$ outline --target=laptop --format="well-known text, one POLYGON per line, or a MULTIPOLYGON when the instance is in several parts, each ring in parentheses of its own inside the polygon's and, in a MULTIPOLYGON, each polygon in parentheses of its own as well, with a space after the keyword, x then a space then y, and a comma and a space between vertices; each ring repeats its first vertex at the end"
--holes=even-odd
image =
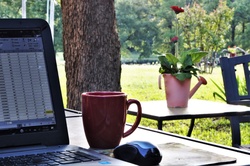
POLYGON ((48 164, 55 165, 74 164, 79 165, 127 165, 128 163, 103 155, 99 154, 94 151, 71 145, 69 145, 69 141, 65 116, 59 81, 54 48, 50 28, 47 22, 41 19, 0 19, 0 165, 44 165, 48 164))

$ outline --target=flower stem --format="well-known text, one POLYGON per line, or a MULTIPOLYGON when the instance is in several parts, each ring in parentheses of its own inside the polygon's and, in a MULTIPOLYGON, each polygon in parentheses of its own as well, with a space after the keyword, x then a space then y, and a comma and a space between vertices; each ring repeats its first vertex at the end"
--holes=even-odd
MULTIPOLYGON (((177 58, 178 54, 178 45, 179 41, 178 40, 175 44, 175 55, 177 58)), ((178 21, 177 19, 176 30, 176 36, 179 37, 178 30, 178 21)))

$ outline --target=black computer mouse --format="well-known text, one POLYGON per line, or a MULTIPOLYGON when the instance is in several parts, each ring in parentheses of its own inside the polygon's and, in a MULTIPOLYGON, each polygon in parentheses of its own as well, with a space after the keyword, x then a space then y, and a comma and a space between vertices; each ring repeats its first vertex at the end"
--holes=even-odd
POLYGON ((140 165, 157 165, 161 162, 162 158, 162 156, 158 148, 154 145, 148 142, 142 141, 133 141, 119 146, 114 149, 113 153, 115 158, 125 161, 135 164, 140 165))

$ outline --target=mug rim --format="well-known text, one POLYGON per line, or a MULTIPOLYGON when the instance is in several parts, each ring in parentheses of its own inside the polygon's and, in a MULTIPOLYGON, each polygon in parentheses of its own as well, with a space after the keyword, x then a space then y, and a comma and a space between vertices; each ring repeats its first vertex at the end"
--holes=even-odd
POLYGON ((124 93, 119 91, 89 91, 91 92, 86 92, 82 93, 83 96, 98 97, 107 97, 122 96, 128 96, 124 93))

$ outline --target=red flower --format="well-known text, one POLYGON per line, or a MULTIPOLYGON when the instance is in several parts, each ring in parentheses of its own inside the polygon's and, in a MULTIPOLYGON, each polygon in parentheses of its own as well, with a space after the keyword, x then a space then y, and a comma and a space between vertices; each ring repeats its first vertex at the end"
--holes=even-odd
POLYGON ((180 8, 182 7, 175 6, 171 6, 171 9, 177 14, 182 13, 180 12, 184 12, 184 9, 180 8))
POLYGON ((178 37, 176 36, 175 36, 171 38, 171 42, 176 43, 178 41, 178 37))

